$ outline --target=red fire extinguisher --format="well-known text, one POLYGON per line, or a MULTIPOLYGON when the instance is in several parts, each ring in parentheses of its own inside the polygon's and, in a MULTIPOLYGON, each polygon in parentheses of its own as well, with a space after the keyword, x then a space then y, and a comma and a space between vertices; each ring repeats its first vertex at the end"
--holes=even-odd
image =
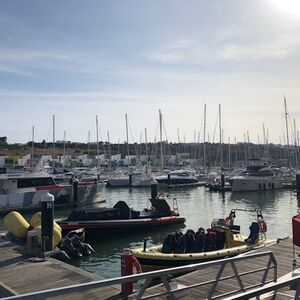
MULTIPOLYGON (((141 266, 138 261, 132 254, 131 250, 127 248, 125 248, 121 257, 121 276, 125 276, 132 275, 133 273, 133 266, 135 269, 136 273, 142 273, 141 266)), ((130 282, 126 283, 122 283, 121 288, 122 293, 126 295, 133 293, 133 283, 135 282, 130 282)))

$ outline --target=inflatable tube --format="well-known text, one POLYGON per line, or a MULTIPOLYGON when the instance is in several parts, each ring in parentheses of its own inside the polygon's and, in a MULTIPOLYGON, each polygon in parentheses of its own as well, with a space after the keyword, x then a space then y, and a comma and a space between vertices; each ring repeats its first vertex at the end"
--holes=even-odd
MULTIPOLYGON (((41 225, 41 212, 38 212, 34 214, 31 219, 30 224, 33 228, 34 228, 41 225)), ((53 224, 54 228, 56 228, 61 232, 62 230, 60 226, 54 221, 53 224)))
MULTIPOLYGON (((53 233, 53 246, 54 248, 58 246, 58 245, 61 241, 62 237, 61 231, 55 227, 54 226, 53 233)), ((33 228, 37 231, 38 235, 38 243, 40 247, 42 244, 41 231, 41 227, 40 225, 33 228)))
POLYGON ((15 211, 12 211, 5 216, 4 220, 4 224, 9 231, 16 237, 20 239, 24 239, 25 240, 27 236, 27 231, 30 225, 29 224, 23 217, 21 214, 15 211))

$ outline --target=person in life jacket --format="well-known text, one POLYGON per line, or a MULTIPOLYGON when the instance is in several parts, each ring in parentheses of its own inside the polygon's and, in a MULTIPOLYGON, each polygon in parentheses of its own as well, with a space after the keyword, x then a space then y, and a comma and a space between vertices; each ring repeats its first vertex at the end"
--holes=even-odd
POLYGON ((186 241, 186 250, 185 252, 187 253, 191 253, 194 246, 195 240, 195 233, 192 229, 188 229, 185 235, 186 241))
POLYGON ((216 232, 215 231, 211 229, 207 229, 206 239, 205 246, 206 251, 212 251, 216 250, 217 236, 216 232))
POLYGON ((194 248, 193 246, 192 251, 194 253, 204 252, 205 242, 205 231, 201 226, 196 233, 195 236, 194 248))
POLYGON ((173 234, 169 234, 166 238, 163 243, 162 252, 163 253, 172 253, 174 250, 176 244, 175 235, 173 234))
POLYGON ((245 240, 246 243, 253 244, 257 241, 259 235, 260 229, 259 224, 256 222, 252 222, 252 223, 249 228, 250 229, 250 233, 248 238, 246 239, 245 240))
POLYGON ((177 232, 176 235, 176 247, 175 245, 174 253, 179 254, 185 253, 186 247, 186 239, 182 232, 177 232))

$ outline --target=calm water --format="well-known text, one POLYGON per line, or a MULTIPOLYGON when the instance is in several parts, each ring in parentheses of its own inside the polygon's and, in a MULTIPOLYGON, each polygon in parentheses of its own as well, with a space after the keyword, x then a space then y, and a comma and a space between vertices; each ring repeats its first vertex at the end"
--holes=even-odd
MULTIPOLYGON (((128 247, 142 247, 144 237, 150 237, 148 245, 161 243, 165 236, 169 233, 180 229, 184 231, 189 228, 196 229, 201 226, 205 228, 209 228, 212 219, 226 217, 232 208, 255 209, 261 209, 265 220, 268 226, 267 238, 277 238, 291 235, 292 231, 291 222, 291 217, 297 213, 300 203, 293 191, 287 190, 261 193, 257 192, 245 193, 227 193, 223 196, 218 193, 211 193, 203 187, 193 187, 195 188, 171 190, 177 197, 180 214, 186 217, 187 220, 184 226, 174 226, 157 229, 153 229, 143 233, 135 233, 124 235, 96 239, 88 241, 96 251, 92 256, 84 258, 80 260, 72 260, 72 264, 76 266, 99 275, 106 278, 120 276, 120 256, 123 248, 128 247)), ((103 188, 101 191, 101 197, 107 200, 105 204, 95 204, 95 206, 105 206, 110 207, 120 200, 126 201, 130 207, 137 209, 141 209, 149 206, 149 201, 150 189, 134 189, 130 191, 127 189, 107 189, 103 188)), ((248 227, 256 218, 256 212, 238 212, 235 224, 241 225, 241 230, 243 234, 247 235, 249 231, 248 227)), ((68 215, 68 211, 56 212, 56 218, 68 215)))

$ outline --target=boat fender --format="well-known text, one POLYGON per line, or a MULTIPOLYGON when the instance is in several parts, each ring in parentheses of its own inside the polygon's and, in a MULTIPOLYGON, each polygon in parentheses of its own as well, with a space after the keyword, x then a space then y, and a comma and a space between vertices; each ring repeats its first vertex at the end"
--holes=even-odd
MULTIPOLYGON (((41 225, 41 212, 36 212, 32 217, 30 221, 30 225, 34 228, 37 226, 41 225)), ((54 228, 56 228, 61 232, 62 230, 60 226, 54 221, 53 224, 54 228)))
POLYGON ((15 237, 20 239, 25 240, 27 236, 27 232, 30 226, 29 224, 23 217, 20 213, 16 211, 12 211, 6 215, 3 221, 6 227, 15 237))
POLYGON ((259 224, 260 232, 263 233, 267 232, 267 223, 266 225, 265 221, 261 220, 260 222, 259 220, 259 224))

